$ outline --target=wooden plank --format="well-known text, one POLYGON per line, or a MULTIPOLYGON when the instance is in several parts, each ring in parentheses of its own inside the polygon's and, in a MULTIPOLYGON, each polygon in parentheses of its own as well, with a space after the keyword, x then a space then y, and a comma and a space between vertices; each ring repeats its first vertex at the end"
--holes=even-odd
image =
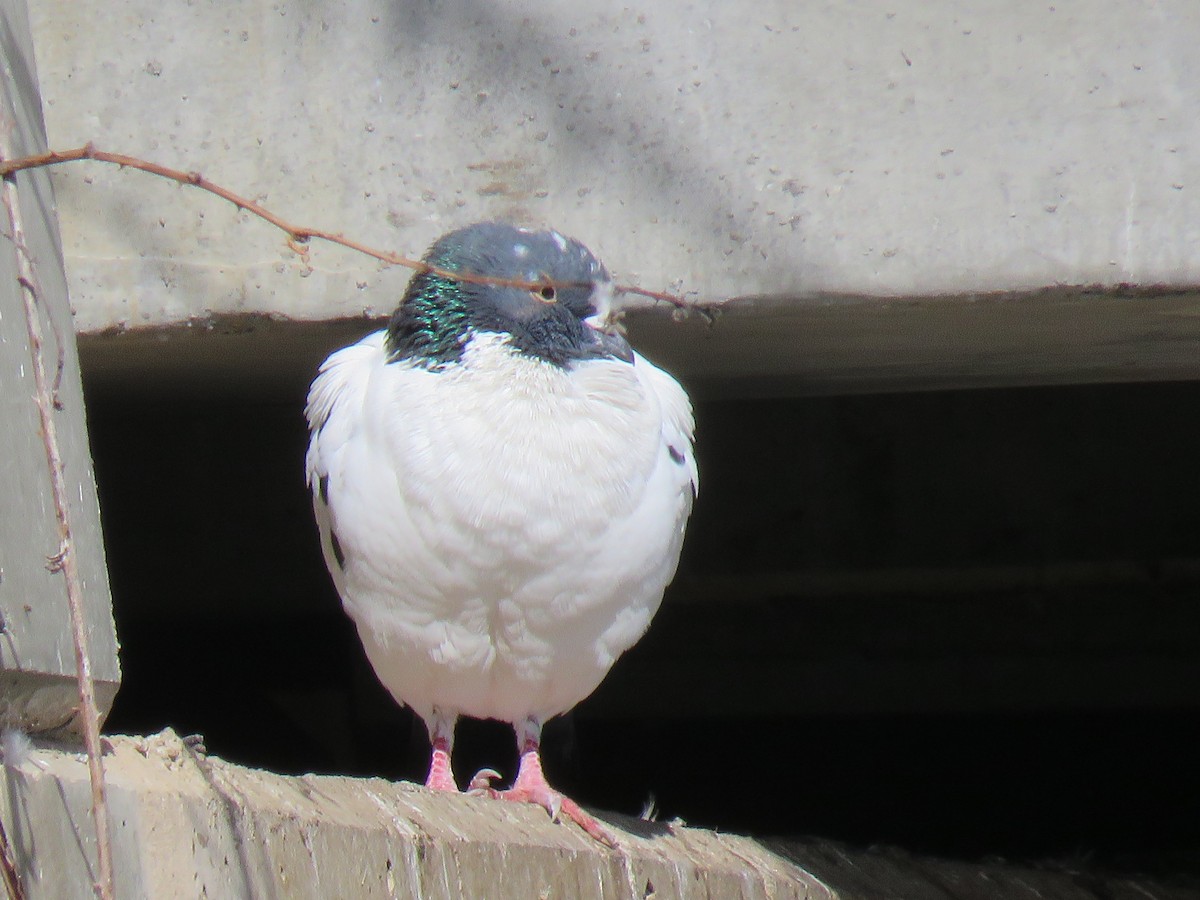
MULTIPOLYGON (((48 569, 48 559, 61 550, 47 459, 37 411, 30 344, 14 243, 5 223, 0 241, 0 491, 0 725, 38 731, 61 729, 67 734, 78 729, 75 711, 80 704, 64 577, 48 569)), ((75 556, 83 586, 92 669, 101 717, 110 709, 120 678, 116 641, 95 486, 88 443, 80 375, 52 196, 47 171, 21 172, 16 177, 21 220, 36 278, 45 367, 49 379, 54 379, 61 353, 62 371, 58 391, 60 406, 53 414, 68 493, 75 556)), ((0 52, 5 62, 0 90, 0 128, 11 122, 14 153, 34 153, 45 147, 33 54, 23 4, 13 3, 0 8, 0 52)))

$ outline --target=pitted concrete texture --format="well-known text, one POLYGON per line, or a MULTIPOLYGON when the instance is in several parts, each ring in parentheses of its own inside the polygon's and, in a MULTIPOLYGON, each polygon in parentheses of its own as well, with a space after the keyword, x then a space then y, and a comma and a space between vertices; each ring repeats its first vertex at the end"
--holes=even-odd
MULTIPOLYGON (((114 737, 105 760, 118 898, 209 897, 369 898, 374 897, 615 898, 619 897, 832 898, 834 892, 792 862, 750 839, 605 815, 621 847, 606 850, 573 826, 553 823, 541 808, 467 797, 436 794, 412 785, 330 776, 286 777, 234 765, 196 753, 171 731, 147 738, 114 737)), ((89 898, 94 847, 85 759, 76 753, 38 749, 8 773, 4 821, 29 898, 89 898)))
MULTIPOLYGON (((147 738, 112 737, 105 759, 118 895, 121 899, 174 897, 401 898, 610 898, 704 898, 710 900, 765 898, 820 900, 896 897, 914 900, 1039 898, 1043 900, 1143 900, 1182 900, 1196 895, 1192 889, 1047 865, 1038 871, 996 862, 986 864, 920 859, 895 850, 856 850, 827 842, 760 840, 601 813, 620 846, 607 850, 570 825, 552 823, 541 808, 457 795, 438 794, 413 785, 331 776, 284 777, 206 757, 169 730, 147 738)), ((17 760, 8 760, 0 810, 27 898, 91 898, 95 848, 86 762, 81 754, 42 747, 17 760)))
MULTIPOLYGON (((449 228, 491 216, 552 224, 588 243, 621 277, 658 290, 675 286, 706 298, 885 297, 931 298, 1064 285, 1197 284, 1200 208, 1195 155, 1200 142, 1200 7, 1189 1, 964 5, 948 0, 913 5, 546 2, 399 4, 389 2, 149 4, 135 0, 49 0, 31 10, 51 146, 96 145, 206 174, 299 223, 339 230, 381 247, 416 255, 449 228)), ((388 313, 408 276, 346 251, 316 247, 308 270, 285 246, 280 234, 211 196, 94 163, 75 163, 55 170, 77 325, 82 332, 173 323, 213 313, 261 312, 308 320, 388 313)))

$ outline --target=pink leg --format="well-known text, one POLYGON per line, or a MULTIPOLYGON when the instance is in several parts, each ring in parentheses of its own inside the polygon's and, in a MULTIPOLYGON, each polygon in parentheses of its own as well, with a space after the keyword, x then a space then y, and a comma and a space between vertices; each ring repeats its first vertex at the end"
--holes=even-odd
POLYGON ((458 792, 458 788, 454 778, 451 766, 451 757, 456 716, 444 714, 440 709, 435 708, 432 723, 426 723, 429 730, 432 747, 429 772, 424 786, 432 790, 458 792))
POLYGON ((496 774, 487 769, 477 774, 471 784, 472 789, 497 799, 520 802, 535 803, 545 808, 555 822, 562 815, 574 822, 596 840, 610 847, 617 847, 616 842, 608 831, 574 801, 550 787, 544 775, 540 759, 540 744, 541 722, 532 716, 515 725, 521 753, 517 777, 511 789, 499 791, 487 787, 489 779, 496 774))

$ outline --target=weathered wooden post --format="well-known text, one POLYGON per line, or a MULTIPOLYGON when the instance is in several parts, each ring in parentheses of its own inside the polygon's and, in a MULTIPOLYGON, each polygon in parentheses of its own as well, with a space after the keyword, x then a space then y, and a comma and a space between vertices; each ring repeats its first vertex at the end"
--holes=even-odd
MULTIPOLYGON (((46 448, 37 406, 34 372, 18 253, 27 253, 36 277, 36 305, 45 371, 58 402, 52 412, 64 477, 77 567, 83 590, 88 647, 101 719, 109 710, 121 679, 96 492, 89 450, 79 368, 51 186, 45 169, 17 173, 17 198, 25 248, 18 248, 5 212, 0 247, 0 617, 0 726, 61 737, 80 733, 76 663, 63 576, 49 562, 61 549, 46 448)), ((45 148, 44 128, 25 5, 7 2, 0 6, 0 48, 4 65, 0 114, 6 152, 14 156, 35 153, 45 148)))

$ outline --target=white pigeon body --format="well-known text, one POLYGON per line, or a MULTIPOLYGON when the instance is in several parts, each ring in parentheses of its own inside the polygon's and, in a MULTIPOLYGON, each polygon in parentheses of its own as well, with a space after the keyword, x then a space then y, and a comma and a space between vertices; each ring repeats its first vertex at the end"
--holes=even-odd
MULTIPOLYGON (((404 357, 389 342, 389 331, 380 331, 328 357, 312 387, 306 412, 311 432, 306 466, 327 565, 379 679, 394 697, 423 717, 436 738, 435 719, 451 723, 460 715, 518 723, 540 723, 573 707, 595 689, 618 657, 644 634, 675 571, 697 483, 691 406, 679 383, 609 333, 578 332, 566 353, 544 351, 528 335, 519 340, 501 327, 465 329, 457 342, 404 357)), ((578 242, 513 229, 485 233, 486 240, 515 237, 515 252, 578 253, 597 283, 573 301, 588 324, 606 317, 611 287, 603 270, 578 242)), ((559 288, 562 306, 571 299, 559 288)))
POLYGON ((618 657, 643 635, 675 570, 698 475, 691 452, 692 416, 686 396, 675 380, 636 354, 633 363, 608 359, 583 360, 568 370, 515 352, 499 334, 474 337, 454 370, 434 372, 386 359, 382 330, 331 356, 314 384, 309 400, 309 419, 325 423, 313 434, 307 464, 328 566, 379 678, 395 698, 429 721, 435 707, 468 716, 516 722, 532 714, 543 720, 572 708, 595 689, 618 657), (344 561, 336 559, 333 534, 344 561))

